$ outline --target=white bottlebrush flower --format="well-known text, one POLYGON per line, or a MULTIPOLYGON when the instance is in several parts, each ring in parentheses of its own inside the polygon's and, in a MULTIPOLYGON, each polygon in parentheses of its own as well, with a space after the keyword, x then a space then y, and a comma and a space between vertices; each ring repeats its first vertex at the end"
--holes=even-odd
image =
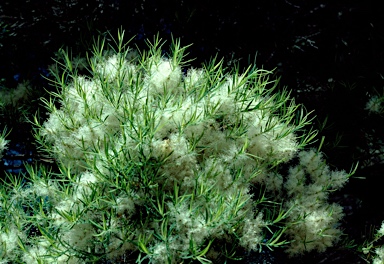
POLYGON ((81 223, 83 224, 78 224, 74 225, 71 229, 67 231, 63 231, 62 236, 62 240, 70 245, 72 245, 75 249, 80 250, 84 250, 86 251, 91 247, 94 240, 94 230, 91 224, 85 223, 81 223))
POLYGON ((192 87, 195 89, 199 89, 204 83, 206 77, 202 69, 198 69, 192 68, 188 70, 187 75, 184 80, 186 86, 188 87, 192 87))
POLYGON ((168 254, 169 250, 166 244, 164 243, 159 243, 155 245, 155 247, 151 250, 153 251, 153 255, 152 259, 153 263, 157 263, 159 264, 163 263, 167 263, 168 258, 168 254))
POLYGON ((118 55, 113 55, 107 58, 101 63, 97 65, 96 70, 99 74, 101 74, 107 79, 110 81, 114 81, 119 73, 119 68, 122 67, 121 62, 121 60, 118 55))
POLYGON ((93 173, 89 171, 84 171, 79 177, 76 183, 75 191, 73 195, 74 200, 79 199, 83 200, 82 199, 90 195, 91 195, 92 189, 90 185, 94 184, 98 182, 98 180, 93 173))
POLYGON ((323 158, 322 153, 320 153, 314 152, 316 151, 312 149, 308 151, 303 151, 299 153, 300 164, 304 167, 307 172, 312 175, 314 171, 321 170, 324 166, 324 162, 323 158))
POLYGON ((284 178, 283 180, 283 176, 278 173, 276 173, 272 172, 274 173, 269 173, 267 177, 265 177, 264 181, 265 187, 266 185, 267 190, 272 192, 275 194, 280 194, 283 188, 282 189, 284 178))
POLYGON ((242 235, 240 240, 240 244, 245 248, 256 251, 258 250, 258 245, 262 242, 263 238, 262 234, 262 230, 265 225, 265 223, 263 220, 263 214, 259 213, 254 219, 250 219, 246 218, 243 229, 242 235))
POLYGON ((284 124, 280 123, 276 117, 269 117, 271 118, 264 117, 264 118, 256 118, 253 124, 247 131, 247 133, 250 139, 248 152, 251 154, 266 160, 267 162, 282 161, 287 161, 293 158, 298 150, 298 145, 296 140, 296 136, 292 133, 290 133, 283 137, 279 137, 283 132, 282 127, 286 126, 284 124), (275 126, 269 127, 271 122, 275 126))
POLYGON ((135 211, 135 204, 133 200, 129 197, 124 196, 122 197, 117 198, 116 203, 116 212, 118 216, 120 216, 124 215, 124 217, 128 218, 133 215, 133 214, 135 211))
POLYGON ((339 239, 342 232, 338 228, 338 222, 343 215, 342 207, 336 204, 327 204, 328 193, 333 190, 342 187, 348 179, 349 175, 343 171, 331 171, 324 161, 322 154, 312 149, 308 151, 302 151, 298 154, 299 164, 292 166, 289 170, 288 177, 284 185, 286 193, 292 198, 285 203, 285 208, 293 210, 287 219, 298 220, 298 222, 287 229, 287 232, 293 241, 288 247, 287 252, 291 255, 301 254, 308 251, 315 250, 321 252, 335 243, 339 239))
POLYGON ((372 263, 375 264, 383 264, 384 262, 384 246, 382 246, 380 247, 375 249, 376 256, 374 258, 372 263))
POLYGON ((172 65, 171 61, 167 60, 162 60, 156 64, 153 64, 147 77, 147 82, 148 88, 151 94, 163 94, 164 91, 172 92, 176 92, 179 87, 182 75, 182 72, 179 66, 172 65))
POLYGON ((380 236, 384 236, 384 223, 383 221, 379 230, 378 229, 378 233, 380 236))
POLYGON ((43 258, 49 254, 48 247, 49 249, 49 242, 43 239, 44 240, 40 240, 37 244, 30 247, 28 251, 24 253, 23 257, 22 255, 22 261, 23 259, 24 263, 38 263, 38 260, 43 258))
POLYGON ((0 225, 0 246, 4 248, 6 250, 5 255, 12 256, 10 255, 14 254, 15 250, 18 249, 18 242, 19 236, 23 241, 26 237, 26 235, 14 225, 12 225, 7 227, 8 230, 6 232, 0 225))
POLYGON ((288 177, 284 185, 285 188, 289 197, 293 195, 299 194, 303 195, 305 188, 306 180, 306 176, 304 170, 301 169, 297 166, 289 168, 288 177))
POLYGON ((287 252, 292 256, 304 253, 309 251, 316 250, 319 252, 324 252, 329 247, 339 240, 342 233, 340 229, 337 228, 337 223, 343 215, 341 206, 334 204, 327 206, 317 206, 317 209, 313 209, 309 210, 304 206, 299 205, 294 211, 291 217, 295 219, 299 219, 299 222, 292 226, 286 231, 290 236, 292 242, 287 249, 287 252))
POLYGON ((35 192, 36 195, 42 197, 52 197, 54 200, 53 196, 57 196, 55 198, 59 198, 58 194, 59 188, 56 181, 52 180, 50 180, 47 182, 39 179, 35 181, 34 181, 32 186, 26 190, 30 189, 29 190, 28 194, 29 193, 35 192))
POLYGON ((369 112, 376 113, 382 113, 384 109, 383 106, 383 98, 381 98, 375 95, 376 96, 372 96, 367 103, 365 109, 369 111, 369 112))

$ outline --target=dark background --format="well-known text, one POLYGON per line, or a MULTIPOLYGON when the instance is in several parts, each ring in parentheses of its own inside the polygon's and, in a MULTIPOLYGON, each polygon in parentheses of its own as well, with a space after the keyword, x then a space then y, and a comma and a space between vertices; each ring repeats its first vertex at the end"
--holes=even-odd
MULTIPOLYGON (((145 49, 145 39, 152 39, 158 32, 160 37, 170 43, 171 37, 180 38, 182 46, 194 43, 189 50, 189 58, 195 58, 191 65, 197 67, 217 54, 219 59, 223 57, 228 61, 235 60, 244 68, 254 61, 256 55, 256 66, 269 70, 275 69, 276 77, 281 77, 280 85, 291 90, 298 103, 302 103, 308 111, 315 110, 316 120, 312 125, 320 130, 319 137, 325 136, 325 143, 322 149, 327 156, 327 160, 332 167, 348 171, 358 160, 361 164, 355 176, 343 190, 334 194, 331 198, 344 206, 346 214, 343 224, 345 231, 357 244, 365 241, 371 227, 379 227, 384 216, 381 180, 384 170, 383 161, 380 157, 384 132, 382 115, 369 115, 365 108, 366 103, 376 90, 383 94, 384 58, 384 24, 382 10, 369 1, 337 1, 331 0, 317 1, 291 0, 234 1, 226 4, 222 1, 139 0, 131 1, 108 0, 82 1, 78 0, 22 1, 15 0, 0 2, 0 86, 12 88, 24 80, 29 80, 36 89, 51 89, 44 77, 49 77, 48 68, 56 51, 62 47, 71 47, 73 54, 84 54, 91 46, 93 37, 108 30, 115 36, 119 27, 125 29, 127 40, 135 35, 133 43, 145 49), (321 124, 328 117, 327 126, 323 129, 321 124)), ((315 254, 291 261, 297 263, 357 263, 362 260, 357 256, 356 248, 349 250, 339 246, 324 254, 315 254)), ((31 139, 29 125, 12 123, 5 113, 1 122, 1 126, 10 122, 14 128, 10 136, 14 148, 20 147, 26 157, 31 139)), ((280 264, 277 252, 269 261, 280 264)))

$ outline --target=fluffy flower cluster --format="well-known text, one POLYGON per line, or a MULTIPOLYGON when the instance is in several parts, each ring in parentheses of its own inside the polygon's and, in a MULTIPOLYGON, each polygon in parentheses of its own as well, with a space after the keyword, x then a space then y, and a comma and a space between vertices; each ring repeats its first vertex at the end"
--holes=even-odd
POLYGON ((289 222, 298 221, 298 224, 288 228, 287 233, 293 241, 288 251, 292 255, 315 249, 320 252, 333 245, 340 237, 342 233, 337 222, 343 217, 342 207, 336 203, 330 204, 327 203, 328 193, 330 191, 340 189, 347 181, 350 175, 343 171, 331 171, 325 163, 321 154, 313 150, 300 152, 299 157, 299 164, 290 168, 287 180, 284 184, 284 188, 289 198, 286 204, 286 208, 292 208, 291 214, 288 216, 289 222))
POLYGON ((376 95, 373 95, 369 100, 366 105, 366 107, 365 109, 372 113, 379 113, 379 114, 383 113, 383 104, 382 106, 383 100, 384 98, 376 95))

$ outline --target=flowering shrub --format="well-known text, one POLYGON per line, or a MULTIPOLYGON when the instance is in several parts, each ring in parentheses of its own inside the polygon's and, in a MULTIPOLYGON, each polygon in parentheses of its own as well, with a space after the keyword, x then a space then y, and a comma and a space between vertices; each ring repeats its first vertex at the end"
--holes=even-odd
POLYGON ((351 174, 330 170, 317 150, 302 150, 315 136, 314 132, 304 132, 303 128, 311 122, 306 113, 288 97, 290 93, 273 91, 278 81, 269 79, 271 72, 251 67, 241 74, 237 68, 230 70, 224 69, 222 62, 213 61, 199 69, 191 68, 184 73, 186 48, 175 41, 169 56, 162 56, 160 41, 156 38, 149 45, 149 51, 138 53, 128 48, 123 41, 123 32, 119 32, 116 50, 104 50, 105 41, 96 42, 93 54, 88 61, 89 76, 79 74, 67 52, 63 52, 63 59, 52 72, 58 92, 44 102, 49 114, 48 120, 42 124, 35 120, 37 125, 36 140, 58 163, 61 173, 48 172, 44 167, 29 168, 30 183, 25 184, 10 175, 9 183, 0 191, 0 243, 5 263, 16 261, 28 263, 82 263, 106 259, 116 262, 127 254, 133 254, 138 262, 148 260, 152 263, 178 263, 196 260, 204 264, 222 258, 234 258, 236 249, 256 250, 284 246, 291 256, 313 250, 323 251, 337 241, 341 233, 337 224, 342 215, 341 206, 327 203, 327 192, 341 188, 351 174), (291 161, 290 171, 283 171, 281 165, 291 161))

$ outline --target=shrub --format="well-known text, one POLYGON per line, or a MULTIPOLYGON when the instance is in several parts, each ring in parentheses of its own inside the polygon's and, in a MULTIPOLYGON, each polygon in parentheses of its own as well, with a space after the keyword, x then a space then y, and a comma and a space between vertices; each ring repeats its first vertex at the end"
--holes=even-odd
POLYGON ((49 114, 48 120, 41 125, 36 117, 36 139, 40 146, 55 159, 60 169, 59 173, 50 172, 43 167, 29 167, 29 183, 25 183, 12 176, 0 193, 1 219, 0 237, 5 263, 16 260, 24 262, 73 263, 92 262, 105 259, 117 262, 124 254, 134 254, 138 262, 146 260, 152 263, 178 263, 196 260, 202 263, 209 263, 220 258, 234 258, 236 249, 259 250, 263 248, 286 247, 288 253, 294 255, 313 250, 323 251, 337 241, 341 233, 337 224, 342 215, 341 206, 326 202, 329 191, 340 188, 351 174, 331 171, 317 150, 302 150, 315 136, 316 132, 303 130, 311 121, 303 109, 292 100, 286 90, 276 91, 278 80, 270 80, 271 72, 251 67, 241 73, 238 68, 224 69, 222 61, 213 60, 199 69, 191 68, 185 71, 188 61, 184 61, 186 47, 181 47, 179 41, 173 41, 169 56, 162 55, 162 42, 156 37, 146 52, 137 52, 128 48, 120 30, 115 49, 105 49, 105 40, 97 40, 92 56, 88 56, 89 75, 80 75, 67 52, 62 51, 63 59, 51 73, 57 78, 53 82, 58 89, 45 104, 49 114), (290 168, 287 172, 282 165, 290 161, 290 168))

